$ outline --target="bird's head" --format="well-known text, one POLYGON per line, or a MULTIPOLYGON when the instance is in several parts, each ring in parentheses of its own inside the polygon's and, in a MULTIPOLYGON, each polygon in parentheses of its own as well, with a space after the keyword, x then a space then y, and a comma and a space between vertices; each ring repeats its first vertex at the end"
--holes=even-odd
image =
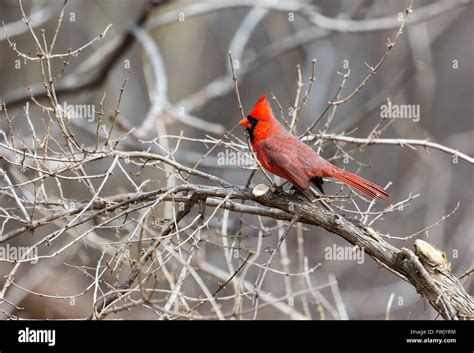
POLYGON ((274 116, 270 105, 267 99, 267 94, 264 94, 257 102, 248 116, 240 121, 239 124, 240 125, 247 129, 251 141, 253 142, 257 134, 257 138, 265 138, 267 134, 273 131, 280 126, 280 125, 274 116), (259 133, 255 134, 257 130, 259 133))

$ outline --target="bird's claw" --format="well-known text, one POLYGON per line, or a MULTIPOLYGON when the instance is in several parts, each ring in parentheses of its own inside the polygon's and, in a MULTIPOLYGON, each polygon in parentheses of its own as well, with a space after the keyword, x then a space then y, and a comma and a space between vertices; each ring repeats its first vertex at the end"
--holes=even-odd
POLYGON ((280 185, 272 184, 270 187, 270 191, 273 193, 285 193, 285 192, 282 185, 280 185))

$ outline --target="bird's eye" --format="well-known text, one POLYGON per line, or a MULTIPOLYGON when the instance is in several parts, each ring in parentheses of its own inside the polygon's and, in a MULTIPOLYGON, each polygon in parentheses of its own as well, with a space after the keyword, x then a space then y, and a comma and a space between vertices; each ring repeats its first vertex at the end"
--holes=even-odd
POLYGON ((254 126, 258 123, 258 119, 255 118, 250 115, 248 115, 247 118, 251 125, 254 126))

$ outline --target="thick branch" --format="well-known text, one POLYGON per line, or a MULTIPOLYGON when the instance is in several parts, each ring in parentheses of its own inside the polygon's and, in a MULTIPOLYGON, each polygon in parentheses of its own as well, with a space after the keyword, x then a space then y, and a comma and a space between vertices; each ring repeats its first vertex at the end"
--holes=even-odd
MULTIPOLYGON (((474 299, 467 293, 458 280, 446 269, 441 273, 426 267, 426 261, 424 261, 407 249, 400 249, 386 242, 378 232, 356 220, 351 220, 339 214, 317 207, 309 202, 291 195, 270 192, 255 194, 252 189, 242 188, 225 189, 194 185, 188 187, 198 195, 214 197, 225 197, 230 194, 229 199, 253 200, 272 209, 279 209, 288 213, 287 219, 297 217, 300 222, 319 226, 334 234, 342 237, 352 244, 360 247, 376 261, 381 263, 393 272, 400 275, 413 285, 420 294, 429 301, 432 306, 446 319, 469 319, 474 318, 474 299), (423 269, 418 266, 422 263, 423 269), (410 253, 414 255, 406 256, 410 253)), ((224 203, 221 208, 234 209, 235 205, 224 203)))

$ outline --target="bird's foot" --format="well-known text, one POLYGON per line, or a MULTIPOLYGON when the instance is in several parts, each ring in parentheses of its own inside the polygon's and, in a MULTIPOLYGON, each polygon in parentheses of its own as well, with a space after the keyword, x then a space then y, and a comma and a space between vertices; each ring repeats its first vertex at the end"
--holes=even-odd
POLYGON ((270 188, 271 192, 276 193, 283 193, 281 194, 285 193, 283 186, 285 184, 280 185, 272 184, 270 188))
POLYGON ((297 187, 293 185, 290 189, 288 193, 289 194, 299 198, 306 199, 304 200, 308 199, 308 195, 303 192, 302 190, 297 187))
POLYGON ((292 195, 298 196, 303 195, 303 192, 295 186, 293 185, 290 189, 288 193, 292 195))

